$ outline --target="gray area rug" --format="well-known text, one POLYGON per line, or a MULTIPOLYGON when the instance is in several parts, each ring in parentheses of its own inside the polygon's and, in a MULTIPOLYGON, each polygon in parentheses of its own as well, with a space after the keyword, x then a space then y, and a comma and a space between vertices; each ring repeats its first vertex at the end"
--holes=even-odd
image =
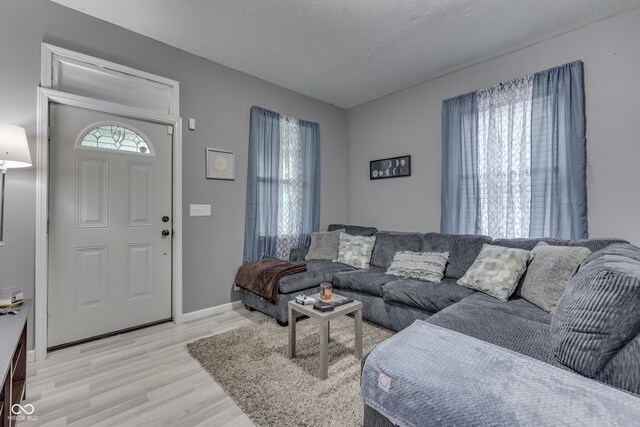
MULTIPOLYGON (((319 343, 318 323, 310 319, 300 320, 297 324, 297 358, 288 359, 288 328, 280 326, 272 319, 193 342, 186 346, 189 352, 252 420, 256 425, 264 427, 301 426, 361 426, 363 422, 363 407, 360 397, 360 361, 353 356, 354 336, 354 318, 343 317, 331 322, 329 350, 330 365, 328 379, 323 381, 318 378, 319 361, 318 357, 319 343)), ((363 321, 363 354, 367 354, 378 344, 392 335, 392 331, 363 321)))

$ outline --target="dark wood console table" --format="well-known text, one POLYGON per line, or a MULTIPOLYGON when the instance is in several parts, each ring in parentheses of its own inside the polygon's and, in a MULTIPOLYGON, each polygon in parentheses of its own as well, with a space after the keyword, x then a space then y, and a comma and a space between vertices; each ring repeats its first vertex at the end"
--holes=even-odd
POLYGON ((18 404, 25 398, 26 386, 27 319, 32 304, 31 300, 25 300, 22 306, 16 308, 21 310, 15 315, 8 314, 0 316, 0 373, 2 380, 2 387, 0 391, 0 427, 10 427, 15 425, 14 416, 21 416, 25 414, 13 414, 11 409, 14 404, 18 404))

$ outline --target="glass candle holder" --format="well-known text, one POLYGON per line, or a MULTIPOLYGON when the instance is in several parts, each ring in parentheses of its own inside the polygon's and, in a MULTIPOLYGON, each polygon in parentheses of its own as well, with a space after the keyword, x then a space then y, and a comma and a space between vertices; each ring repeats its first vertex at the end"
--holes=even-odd
POLYGON ((332 284, 327 282, 323 283, 321 283, 320 288, 321 286, 321 291, 320 295, 322 301, 331 301, 332 299, 332 284))

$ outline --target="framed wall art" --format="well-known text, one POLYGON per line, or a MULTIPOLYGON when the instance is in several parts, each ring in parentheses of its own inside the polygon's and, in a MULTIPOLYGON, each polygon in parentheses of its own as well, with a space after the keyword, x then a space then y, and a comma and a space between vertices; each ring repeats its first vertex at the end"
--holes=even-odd
POLYGON ((371 161, 370 162, 370 178, 371 180, 411 176, 411 156, 409 155, 402 156, 371 161))
POLYGON ((235 152, 210 148, 206 148, 206 179, 233 180, 235 179, 235 152))

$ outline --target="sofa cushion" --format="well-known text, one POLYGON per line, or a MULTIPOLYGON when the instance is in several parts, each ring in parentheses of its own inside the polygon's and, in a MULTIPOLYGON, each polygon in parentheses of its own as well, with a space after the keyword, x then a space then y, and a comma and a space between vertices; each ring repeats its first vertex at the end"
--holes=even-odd
POLYGON ((522 298, 514 297, 505 302, 500 301, 481 292, 477 292, 465 298, 463 302, 466 304, 470 304, 487 309, 501 312, 509 315, 550 325, 552 318, 551 314, 522 298))
POLYGON ((553 246, 541 241, 531 252, 533 257, 528 268, 520 289, 520 296, 535 305, 550 313, 554 311, 567 285, 585 258, 591 254, 590 249, 583 247, 553 246))
POLYGON ((565 240, 550 238, 516 238, 512 239, 501 238, 495 239, 491 242, 492 245, 526 250, 529 251, 533 250, 533 248, 541 242, 545 242, 550 245, 559 246, 567 246, 569 241, 565 240))
POLYGON ((477 235, 451 235, 436 233, 427 233, 422 236, 422 246, 421 251, 426 252, 450 252, 449 262, 445 271, 445 278, 451 278, 458 279, 462 277, 473 263, 480 252, 484 243, 491 243, 491 238, 487 236, 477 235))
POLYGON ((617 354, 640 335, 640 261, 622 255, 605 253, 583 266, 569 283, 554 314, 551 326, 553 348, 556 359, 561 363, 577 372, 596 379, 602 371, 607 371, 607 365, 613 361, 619 364, 618 368, 623 375, 631 375, 635 370, 635 390, 640 391, 640 375, 638 371, 637 357, 625 366, 622 360, 616 358, 617 354))
POLYGON ((415 279, 397 279, 384 285, 383 290, 383 297, 385 301, 397 303, 419 308, 434 313, 455 303, 470 295, 474 294, 473 290, 457 285, 455 279, 445 279, 437 283, 430 283, 415 279))
POLYGON ((492 245, 528 250, 532 250, 539 242, 545 242, 554 246, 578 246, 587 248, 593 252, 598 251, 610 245, 620 243, 629 243, 623 239, 607 238, 582 239, 578 240, 566 240, 551 238, 537 238, 529 239, 525 238, 507 239, 500 238, 492 241, 492 245))
POLYGON ((280 279, 279 286, 279 293, 285 294, 302 291, 317 286, 323 282, 332 282, 334 273, 355 270, 353 267, 343 264, 325 260, 318 260, 316 261, 306 261, 307 271, 287 276, 280 279))
POLYGON ((599 251, 608 247, 615 244, 628 244, 629 242, 625 240, 621 239, 613 238, 595 238, 593 239, 585 239, 569 241, 569 246, 579 246, 587 248, 593 252, 599 251))
POLYGON ((340 233, 345 231, 345 229, 339 229, 331 232, 316 232, 310 234, 311 242, 308 252, 305 257, 305 260, 335 260, 337 257, 340 239, 340 233))
POLYGON ((375 234, 378 230, 374 227, 360 226, 355 225, 335 224, 330 224, 328 227, 328 231, 334 231, 340 229, 344 229, 347 234, 358 236, 371 236, 375 234))
POLYGON ((635 260, 640 261, 640 252, 637 247, 628 243, 617 243, 609 246, 605 249, 594 252, 590 255, 583 261, 582 266, 583 267, 593 261, 603 256, 610 255, 619 255, 631 259, 635 260))
POLYGON ((513 248, 509 248, 485 244, 480 253, 472 265, 467 271, 464 276, 457 281, 458 284, 476 290, 486 293, 502 301, 507 301, 509 297, 513 294, 518 284, 521 277, 525 271, 530 258, 530 252, 525 250, 513 248))
POLYGON ((640 334, 626 345, 614 356, 610 360, 603 368, 597 376, 598 380, 608 384, 631 392, 640 395, 640 370, 638 367, 638 360, 640 353, 640 334))
POLYGON ((292 248, 290 251, 289 257, 289 261, 295 262, 304 261, 305 261, 307 255, 309 250, 309 247, 298 247, 296 248, 292 248))
POLYGON ((376 240, 374 248, 371 257, 371 266, 387 268, 392 264, 395 253, 401 251, 409 251, 416 252, 420 250, 422 245, 422 241, 421 234, 417 233, 411 233, 380 231, 375 234, 376 240))
MULTIPOLYGON (((425 322, 459 332, 467 335, 555 365, 551 348, 550 329, 548 324, 527 318, 511 314, 506 311, 498 309, 490 309, 474 301, 469 302, 465 299, 437 313, 425 320, 425 322)), ((494 299, 496 304, 506 304, 494 299)))
MULTIPOLYGON (((383 285, 391 281, 397 280, 399 277, 385 274, 386 270, 378 267, 372 267, 368 269, 338 273, 334 274, 333 283, 335 289, 344 289, 377 296, 382 296, 383 285)), ((339 294, 340 291, 335 292, 339 294)))

